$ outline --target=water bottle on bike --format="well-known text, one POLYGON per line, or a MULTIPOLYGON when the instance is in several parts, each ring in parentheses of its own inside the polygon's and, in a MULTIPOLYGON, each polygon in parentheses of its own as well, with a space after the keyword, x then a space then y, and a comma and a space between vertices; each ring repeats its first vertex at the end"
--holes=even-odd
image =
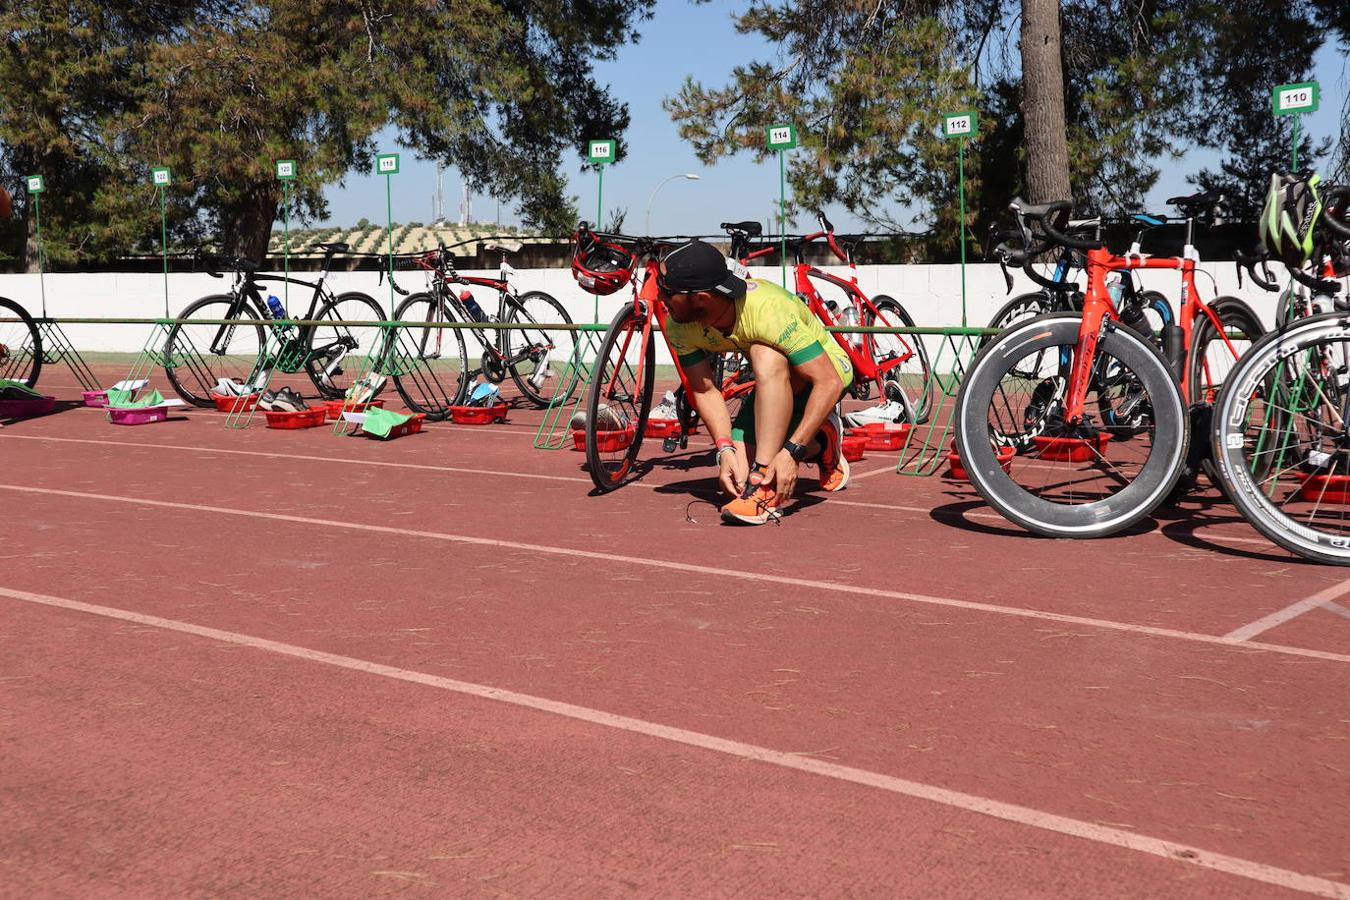
POLYGON ((467 290, 462 290, 459 295, 460 300, 474 320, 481 322, 489 321, 490 317, 475 300, 471 292, 467 290))

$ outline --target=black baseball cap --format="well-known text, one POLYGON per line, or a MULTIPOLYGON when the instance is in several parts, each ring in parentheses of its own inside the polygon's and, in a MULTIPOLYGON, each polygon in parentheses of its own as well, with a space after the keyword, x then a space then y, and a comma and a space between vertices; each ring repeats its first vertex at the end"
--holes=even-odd
POLYGON ((726 258, 716 248, 697 239, 693 239, 669 252, 661 263, 659 284, 667 294, 706 291, 716 293, 731 299, 737 299, 745 295, 747 288, 746 282, 728 270, 726 258))

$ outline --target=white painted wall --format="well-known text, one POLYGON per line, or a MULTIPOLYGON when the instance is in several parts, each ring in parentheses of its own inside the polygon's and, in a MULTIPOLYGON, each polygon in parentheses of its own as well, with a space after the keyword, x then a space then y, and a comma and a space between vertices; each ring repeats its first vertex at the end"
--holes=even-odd
MULTIPOLYGON (((146 273, 71 273, 45 276, 48 315, 56 317, 156 317, 164 314, 164 276, 146 273)), ((946 326, 961 324, 960 265, 887 265, 862 267, 857 271, 862 289, 870 295, 884 293, 899 299, 919 325, 946 326)), ((569 269, 520 270, 514 281, 521 291, 541 289, 562 301, 575 321, 592 321, 593 299, 576 284, 569 269)), ((1007 297, 1002 275, 997 265, 981 263, 966 268, 969 325, 983 326, 1007 297)), ((149 326, 105 325, 71 325, 66 329, 80 350, 138 352, 149 333, 149 326)), ((1275 298, 1248 283, 1239 291, 1232 263, 1203 264, 1202 269, 1214 278, 1199 276, 1202 297, 1230 294, 1244 297, 1268 324, 1273 322, 1275 298)), ((190 302, 202 296, 227 290, 230 282, 199 273, 169 274, 169 309, 175 315, 190 302)), ((366 292, 387 306, 391 295, 387 284, 381 285, 376 271, 333 274, 328 283, 335 292, 353 290, 366 292)), ((36 315, 41 307, 39 278, 35 275, 0 275, 0 295, 18 301, 36 315)), ((1159 290, 1172 299, 1179 295, 1179 276, 1172 272, 1136 272, 1145 287, 1159 290)), ((599 318, 606 323, 631 296, 627 290, 599 299, 599 318)), ((292 284, 288 309, 296 315, 304 312, 309 292, 292 284)), ((424 277, 421 273, 397 272, 400 285, 409 290, 421 290, 424 277)), ((1021 272, 1015 272, 1014 294, 1036 288, 1021 272)), ((779 268, 752 268, 752 275, 777 281, 779 268)), ((481 305, 492 312, 495 299, 486 290, 475 292, 481 305)), ((821 292, 829 299, 836 290, 824 284, 821 292)), ((847 276, 846 267, 826 269, 847 276)), ((496 275, 493 271, 466 274, 496 275)))

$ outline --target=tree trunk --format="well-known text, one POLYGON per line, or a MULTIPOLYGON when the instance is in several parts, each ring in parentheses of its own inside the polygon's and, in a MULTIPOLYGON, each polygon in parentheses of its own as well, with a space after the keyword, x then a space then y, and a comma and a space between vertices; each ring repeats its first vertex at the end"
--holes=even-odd
POLYGON ((1022 0, 1022 24, 1020 38, 1023 79, 1023 112, 1028 159, 1026 183, 1030 202, 1039 203, 1072 199, 1068 164, 1059 0, 1022 0))
POLYGON ((24 220, 23 241, 23 272, 33 274, 39 272, 39 246, 37 240, 36 222, 32 195, 26 197, 24 220))
POLYGON ((236 212, 232 228, 224 241, 226 254, 261 263, 266 254, 278 210, 279 196, 276 187, 270 185, 256 185, 249 191, 243 204, 236 212))

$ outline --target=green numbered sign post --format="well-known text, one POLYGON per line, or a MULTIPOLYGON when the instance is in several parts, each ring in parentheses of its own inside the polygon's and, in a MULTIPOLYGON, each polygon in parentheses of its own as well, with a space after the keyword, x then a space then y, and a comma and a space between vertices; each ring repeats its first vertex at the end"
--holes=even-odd
POLYGON ((962 328, 967 327, 966 254, 966 237, 964 175, 964 151, 966 142, 978 133, 978 114, 974 109, 947 113, 942 115, 942 136, 947 139, 956 140, 958 144, 958 184, 959 206, 958 239, 960 250, 962 321, 962 328))
MULTIPOLYGON (((616 151, 616 141, 612 139, 589 140, 588 147, 588 160, 597 167, 598 176, 597 189, 597 214, 594 228, 599 231, 603 226, 603 174, 605 166, 614 162, 616 151)), ((593 323, 597 325, 599 321, 598 306, 598 294, 594 294, 593 299, 593 323)))
POLYGON ((151 170, 152 182, 158 191, 161 209, 161 245, 163 264, 164 297, 165 303, 165 319, 170 318, 168 280, 167 219, 167 207, 166 190, 171 182, 171 170, 167 167, 155 167, 151 170))
POLYGON ((275 164, 276 177, 281 181, 283 189, 283 238, 284 272, 285 279, 283 283, 284 303, 286 309, 290 310, 289 297, 289 212, 291 201, 291 186, 297 175, 297 169, 295 160, 278 160, 275 164))
POLYGON ((390 309, 390 316, 392 317, 395 303, 393 283, 392 203, 391 177, 399 173, 400 165, 399 153, 377 154, 377 172, 386 176, 387 239, 388 244, 387 261, 389 285, 390 309))
POLYGON ((780 196, 779 207, 780 229, 780 275, 782 286, 786 288, 786 226, 785 151, 797 147, 797 133, 794 125, 787 123, 780 123, 768 127, 766 131, 766 147, 777 152, 780 168, 780 196))
POLYGON ((41 196, 45 191, 45 184, 43 176, 39 175, 26 176, 25 181, 28 195, 32 198, 34 206, 35 236, 38 253, 38 269, 41 297, 43 319, 47 317, 45 290, 45 246, 41 233, 41 196))
POLYGON ((1292 129, 1291 171, 1296 171, 1298 167, 1298 151, 1300 120, 1302 114, 1317 111, 1320 103, 1320 88, 1317 82, 1303 82, 1275 86, 1272 92, 1272 103, 1273 113, 1278 116, 1293 116, 1292 129))

